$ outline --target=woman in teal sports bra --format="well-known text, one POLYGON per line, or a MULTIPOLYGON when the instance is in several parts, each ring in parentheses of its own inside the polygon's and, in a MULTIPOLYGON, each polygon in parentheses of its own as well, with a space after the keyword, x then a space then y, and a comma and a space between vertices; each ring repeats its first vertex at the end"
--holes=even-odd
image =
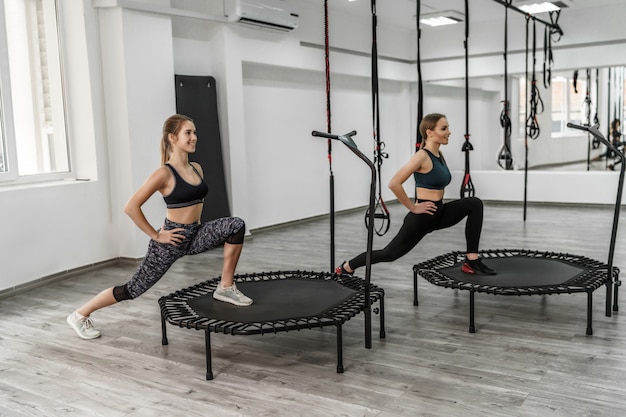
MULTIPOLYGON (((371 264, 394 261, 407 253, 417 245, 424 236, 433 231, 451 227, 467 217, 465 230, 466 246, 466 260, 462 266, 462 271, 469 274, 495 275, 494 271, 484 264, 479 257, 478 253, 483 217, 483 202, 475 196, 443 203, 444 190, 451 180, 450 172, 440 151, 440 147, 448 143, 450 132, 447 118, 443 114, 434 113, 425 116, 421 122, 419 129, 425 144, 390 180, 389 187, 398 199, 398 201, 409 210, 398 233, 384 249, 371 251, 371 264), (416 201, 410 200, 402 185, 413 175, 416 186, 416 201)), ((335 268, 337 274, 353 274, 354 270, 366 264, 366 253, 364 252, 335 268)))

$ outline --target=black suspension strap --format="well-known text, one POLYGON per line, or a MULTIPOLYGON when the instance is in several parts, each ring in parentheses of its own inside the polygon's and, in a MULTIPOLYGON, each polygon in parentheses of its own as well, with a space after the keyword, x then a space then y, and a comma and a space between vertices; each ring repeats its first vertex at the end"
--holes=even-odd
MULTIPOLYGON (((607 113, 606 111, 607 119, 607 133, 606 137, 611 141, 611 132, 610 128, 611 124, 611 107, 613 91, 613 68, 608 68, 607 73, 608 82, 607 91, 607 113)), ((612 157, 612 151, 607 145, 606 150, 606 155, 605 164, 608 169, 609 161, 612 157)))
MULTIPOLYGON (((334 176, 332 168, 332 144, 331 139, 327 139, 327 153, 329 168, 330 209, 329 207, 330 219, 330 271, 333 272, 335 265, 335 218, 334 195, 334 176)), ((326 104, 327 126, 327 131, 330 135, 332 131, 331 126, 331 93, 330 70, 329 47, 329 23, 328 0, 324 0, 324 8, 325 52, 325 66, 326 88, 326 104)))
POLYGON ((508 96, 508 64, 507 60, 508 52, 508 10, 511 5, 513 0, 506 0, 505 6, 504 55, 504 93, 503 108, 500 117, 500 123, 503 130, 504 138, 504 142, 498 156, 498 163, 501 168, 508 170, 512 169, 513 160, 510 148, 511 129, 510 110, 510 106, 508 96))
MULTIPOLYGON (((595 84, 596 88, 595 95, 595 101, 596 105, 595 107, 594 122, 594 126, 599 126, 600 123, 599 118, 598 112, 599 102, 599 73, 600 69, 596 67, 595 78, 595 84)), ((598 142, 598 147, 599 145, 599 140, 598 142)), ((595 135, 594 138, 595 140, 595 135)))
MULTIPOLYGON (((526 15, 525 40, 525 96, 527 96, 529 89, 529 24, 531 17, 530 13, 526 15)), ((524 141, 525 155, 524 176, 524 189, 523 212, 523 220, 526 221, 527 213, 527 195, 528 173, 528 130, 526 127, 524 141)), ((529 115, 529 100, 525 99, 525 114, 529 115)))
MULTIPOLYGON (((598 102, 599 96, 598 97, 599 79, 599 69, 596 69, 595 76, 595 85, 596 89, 595 94, 595 106, 593 106, 593 101, 590 94, 591 88, 591 70, 587 69, 588 84, 587 95, 589 96, 588 103, 588 119, 589 126, 591 126, 591 106, 595 107, 593 119, 593 126, 599 126, 598 106, 598 102)), ((601 143, 596 137, 592 135, 591 142, 591 148, 595 150, 600 147, 601 143)))
POLYGON ((557 42, 561 39, 563 32, 558 24, 558 20, 560 16, 560 10, 549 12, 550 24, 545 26, 544 37, 544 53, 543 76, 544 87, 548 89, 551 84, 551 77, 553 61, 552 46, 552 41, 557 42))
MULTIPOLYGON (((374 210, 374 221, 378 221, 378 225, 373 228, 378 236, 382 236, 389 230, 390 224, 390 214, 382 197, 381 168, 384 159, 388 158, 388 154, 383 152, 385 145, 380 136, 380 117, 379 94, 378 69, 377 36, 376 37, 377 27, 376 0, 371 0, 372 24, 371 78, 372 88, 372 94, 373 136, 375 144, 374 155, 374 160, 377 170, 377 181, 378 195, 374 210)), ((368 209, 365 216, 365 225, 369 228, 370 210, 368 209)))
MULTIPOLYGON (((591 71, 588 67, 586 70, 586 89, 584 101, 586 120, 585 126, 590 127, 591 125, 591 109, 592 105, 591 94, 591 71)), ((590 171, 591 159, 591 151, 593 143, 592 135, 587 131, 588 140, 587 159, 587 170, 590 171)))
POLYGON ((552 57, 551 42, 549 32, 549 27, 546 26, 544 30, 544 42, 543 49, 544 53, 543 72, 543 80, 544 88, 548 89, 551 83, 551 68, 553 60, 552 57))
POLYGON ((464 41, 465 55, 465 114, 466 128, 464 137, 465 139, 461 151, 465 153, 465 169, 464 178, 461 186, 460 193, 461 198, 466 197, 471 197, 475 195, 475 190, 470 173, 470 161, 469 152, 473 150, 473 146, 470 142, 469 123, 469 58, 468 51, 469 29, 469 0, 465 0, 465 16, 466 20, 465 27, 465 37, 464 41))
MULTIPOLYGON (((540 134, 540 127, 538 122, 537 115, 543 113, 544 105, 540 95, 539 88, 537 84, 535 67, 536 65, 536 22, 533 18, 533 42, 532 55, 533 59, 532 72, 532 78, 530 90, 529 108, 527 113, 526 126, 526 135, 533 140, 538 138, 540 134)), ((527 19, 527 30, 528 27, 529 17, 527 19)))
POLYGON ((416 132, 416 152, 420 150, 423 140, 423 139, 419 130, 419 125, 424 115, 423 112, 423 86, 421 66, 421 44, 420 46, 421 34, 420 22, 421 14, 421 0, 416 0, 416 15, 417 55, 416 59, 417 75, 417 109, 416 132))

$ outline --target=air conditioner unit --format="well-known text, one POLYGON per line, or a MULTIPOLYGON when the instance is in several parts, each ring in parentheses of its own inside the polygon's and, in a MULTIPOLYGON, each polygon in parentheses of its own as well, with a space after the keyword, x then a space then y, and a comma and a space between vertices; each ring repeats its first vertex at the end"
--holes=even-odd
POLYGON ((296 6, 297 0, 236 0, 234 11, 230 20, 236 22, 243 24, 287 32, 296 29, 299 23, 299 15, 296 6))

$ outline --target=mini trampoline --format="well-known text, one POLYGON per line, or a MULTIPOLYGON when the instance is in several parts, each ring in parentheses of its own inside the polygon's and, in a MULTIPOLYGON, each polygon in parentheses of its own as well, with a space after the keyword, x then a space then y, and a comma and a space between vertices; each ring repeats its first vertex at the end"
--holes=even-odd
POLYGON ((474 294, 478 292, 499 295, 537 295, 587 293, 587 325, 586 334, 592 335, 592 293, 603 285, 607 285, 607 316, 610 316, 610 306, 611 302, 609 288, 612 282, 618 282, 619 268, 612 268, 612 278, 609 278, 608 265, 586 257, 562 253, 533 251, 520 249, 482 250, 480 255, 486 265, 498 271, 497 275, 490 276, 465 274, 460 270, 466 253, 457 251, 448 253, 426 261, 414 266, 414 305, 418 305, 418 275, 437 286, 470 291, 469 332, 475 333, 474 312, 474 294))
POLYGON ((337 330, 337 373, 343 373, 342 336, 342 325, 361 312, 366 311, 373 302, 379 302, 380 320, 380 337, 384 339, 384 290, 369 283, 368 287, 363 279, 356 277, 339 276, 335 274, 322 272, 288 271, 277 271, 239 275, 234 276, 239 289, 254 300, 254 304, 246 307, 239 307, 214 300, 212 296, 221 278, 214 278, 185 289, 177 291, 159 299, 162 327, 162 344, 167 346, 166 322, 184 328, 205 331, 206 366, 206 380, 213 379, 210 336, 211 332, 235 335, 258 335, 331 326, 335 326, 337 330))
MULTIPOLYGON (((376 172, 374 164, 360 151, 352 139, 356 131, 341 135, 313 131, 311 135, 340 141, 369 166, 371 173, 366 266, 364 279, 354 276, 339 275, 325 272, 281 271, 235 275, 234 279, 238 287, 255 301, 251 306, 237 307, 223 302, 214 302, 212 295, 220 281, 220 276, 190 287, 159 298, 162 328, 162 344, 167 346, 166 322, 180 327, 205 331, 206 361, 206 380, 213 379, 210 336, 211 332, 235 335, 254 335, 336 326, 337 330, 337 373, 343 373, 342 325, 359 313, 364 311, 365 347, 371 348, 371 304, 379 301, 379 308, 373 311, 380 314, 380 338, 384 338, 384 290, 371 283, 371 257, 374 227, 374 219, 376 172)), ((334 219, 334 208, 330 214, 334 219)), ((331 231, 331 248, 333 240, 331 231)))
POLYGON ((611 311, 618 311, 619 269, 613 266, 614 253, 620 214, 625 173, 624 155, 600 133, 597 126, 586 126, 567 123, 570 128, 586 131, 604 144, 618 156, 622 162, 618 182, 612 229, 609 247, 608 260, 606 264, 586 257, 563 253, 534 251, 522 249, 486 250, 480 252, 485 264, 497 271, 497 275, 491 276, 465 274, 461 270, 461 264, 464 260, 465 254, 461 252, 452 252, 421 263, 414 266, 414 305, 418 305, 417 292, 417 279, 420 275, 433 284, 444 287, 470 291, 469 329, 470 333, 475 333, 474 316, 474 294, 478 292, 499 295, 538 295, 587 293, 587 335, 592 335, 592 293, 603 285, 606 285, 606 316, 611 317, 611 311))

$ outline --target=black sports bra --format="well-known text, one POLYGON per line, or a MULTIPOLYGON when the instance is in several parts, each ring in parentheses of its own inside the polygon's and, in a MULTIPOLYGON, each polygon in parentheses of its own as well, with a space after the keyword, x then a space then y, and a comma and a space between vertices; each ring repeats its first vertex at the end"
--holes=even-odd
POLYGON ((163 197, 168 209, 171 208, 181 208, 203 203, 204 199, 208 193, 208 186, 194 166, 190 164, 195 172, 202 181, 196 185, 191 184, 184 180, 172 166, 166 163, 165 166, 167 166, 173 174, 175 181, 174 187, 171 193, 163 197))

